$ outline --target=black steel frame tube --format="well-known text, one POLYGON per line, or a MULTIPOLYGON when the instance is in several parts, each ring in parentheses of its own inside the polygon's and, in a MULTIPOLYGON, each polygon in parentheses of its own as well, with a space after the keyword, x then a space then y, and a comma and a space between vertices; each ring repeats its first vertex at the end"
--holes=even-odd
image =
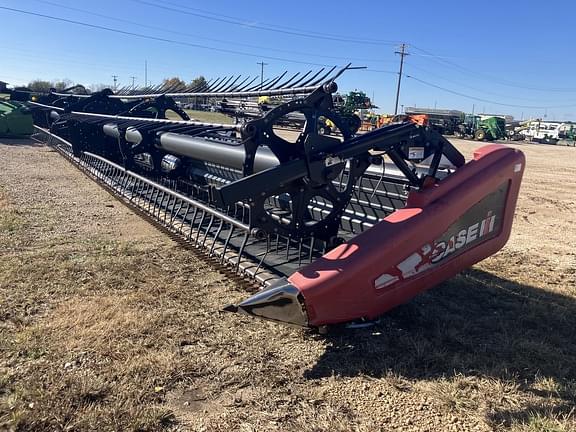
MULTIPOLYGON (((169 132, 160 133, 156 147, 172 154, 189 157, 197 160, 210 162, 239 170, 243 169, 246 155, 244 147, 242 144, 231 145, 199 137, 193 137, 181 134, 169 132)), ((258 172, 279 165, 279 161, 268 147, 260 146, 256 153, 254 163, 254 172, 258 172)))

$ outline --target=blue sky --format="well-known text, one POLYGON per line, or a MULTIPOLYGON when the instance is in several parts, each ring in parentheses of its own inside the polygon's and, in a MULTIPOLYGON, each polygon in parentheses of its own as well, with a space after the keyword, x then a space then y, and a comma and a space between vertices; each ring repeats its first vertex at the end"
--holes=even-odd
POLYGON ((570 1, 522 2, 485 1, 472 3, 459 1, 363 2, 284 1, 266 2, 155 0, 101 0, 97 2, 62 0, 0 0, 0 7, 14 8, 184 43, 182 44, 146 39, 0 9, 3 36, 0 40, 0 80, 21 84, 36 78, 49 79, 67 78, 85 84, 112 83, 112 75, 118 75, 120 84, 130 84, 132 75, 140 85, 144 80, 144 62, 148 61, 148 80, 158 84, 165 77, 178 76, 190 80, 201 74, 209 78, 235 73, 259 75, 258 61, 266 61, 265 76, 285 71, 306 71, 318 64, 342 65, 350 61, 355 65, 368 67, 367 71, 350 71, 337 81, 342 91, 360 89, 374 97, 382 112, 393 112, 399 58, 394 53, 402 41, 407 44, 410 55, 406 58, 400 104, 456 109, 468 111, 510 113, 518 118, 539 117, 562 120, 576 120, 575 31, 576 4, 570 1), (215 49, 239 52, 247 55, 220 52, 215 49))

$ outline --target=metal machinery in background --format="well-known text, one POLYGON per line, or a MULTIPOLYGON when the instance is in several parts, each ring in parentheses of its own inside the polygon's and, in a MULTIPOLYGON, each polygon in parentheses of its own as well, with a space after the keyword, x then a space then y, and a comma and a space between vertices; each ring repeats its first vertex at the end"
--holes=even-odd
POLYGON ((0 137, 19 137, 31 135, 34 131, 34 127, 32 115, 30 109, 22 103, 15 101, 8 101, 0 100, 0 137))
POLYGON ((477 151, 469 163, 447 140, 431 128, 410 122, 394 123, 363 135, 356 135, 357 127, 334 109, 332 95, 338 89, 334 81, 344 69, 302 85, 282 84, 278 81, 254 88, 223 87, 206 92, 123 92, 116 94, 106 91, 92 95, 51 94, 32 102, 39 138, 52 144, 73 163, 129 205, 152 218, 173 235, 206 252, 236 274, 254 280, 262 289, 247 299, 228 306, 226 310, 297 325, 316 327, 361 320, 370 320, 502 248, 509 235, 524 164, 522 152, 493 144, 477 151), (186 112, 180 112, 172 97, 194 97, 209 94, 226 98, 295 95, 293 99, 269 110, 266 114, 240 125, 209 124, 187 120, 186 112), (306 119, 298 132, 285 130, 285 120, 296 114, 306 119), (329 120, 339 134, 325 136, 318 127, 320 118, 329 120), (166 110, 178 111, 182 120, 166 120, 166 110))
POLYGON ((501 117, 493 116, 465 115, 463 122, 459 126, 456 135, 462 138, 470 137, 476 140, 481 141, 487 140, 489 141, 503 139, 507 138, 505 118, 501 117))
POLYGON ((451 135, 459 131, 459 126, 463 121, 465 114, 464 112, 456 110, 410 107, 406 107, 404 113, 408 115, 427 115, 429 120, 429 124, 440 133, 443 134, 451 135))

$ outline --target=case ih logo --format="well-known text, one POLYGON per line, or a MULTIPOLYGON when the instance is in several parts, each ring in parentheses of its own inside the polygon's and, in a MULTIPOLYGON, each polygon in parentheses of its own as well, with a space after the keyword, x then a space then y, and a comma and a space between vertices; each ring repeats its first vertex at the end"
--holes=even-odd
POLYGON ((487 217, 480 222, 472 225, 458 232, 458 234, 452 236, 446 241, 435 241, 433 249, 430 258, 431 263, 436 263, 460 249, 481 238, 494 231, 496 217, 491 210, 489 211, 487 217))
POLYGON ((431 243, 425 245, 402 261, 382 274, 374 282, 375 289, 382 289, 388 287, 401 280, 405 280, 440 264, 443 260, 452 258, 482 242, 494 237, 499 233, 508 185, 505 183, 468 210, 439 237, 431 243))
POLYGON ((474 244, 490 237, 495 231, 497 218, 494 211, 488 211, 487 215, 480 221, 469 225, 452 234, 454 225, 447 230, 442 236, 431 244, 427 244, 422 247, 419 252, 415 252, 403 261, 398 264, 391 272, 385 273, 376 279, 374 283, 376 289, 382 289, 398 281, 406 279, 422 272, 436 265, 446 258, 460 251, 464 251, 474 244))

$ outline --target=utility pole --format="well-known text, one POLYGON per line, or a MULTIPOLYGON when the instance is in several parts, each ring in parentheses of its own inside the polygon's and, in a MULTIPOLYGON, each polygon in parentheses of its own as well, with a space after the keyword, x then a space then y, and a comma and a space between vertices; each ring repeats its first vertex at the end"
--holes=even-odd
POLYGON ((263 86, 264 67, 265 66, 269 64, 262 62, 257 62, 257 64, 261 66, 261 77, 260 90, 262 90, 263 86))
POLYGON ((114 91, 116 91, 117 87, 117 82, 118 76, 116 75, 112 75, 113 81, 114 83, 113 88, 114 86, 114 91))
POLYGON ((129 77, 132 79, 132 89, 136 88, 135 87, 135 79, 138 77, 133 76, 129 77))
POLYGON ((396 89, 396 104, 394 107, 394 115, 398 114, 398 101, 400 98, 400 84, 402 81, 402 69, 404 66, 404 57, 408 55, 409 55, 406 51, 406 44, 402 44, 401 46, 400 44, 400 51, 395 51, 395 54, 400 54, 400 70, 398 73, 398 86, 396 89))
POLYGON ((148 85, 148 78, 147 80, 148 73, 147 60, 145 60, 145 87, 149 86, 148 85))
POLYGON ((401 83, 402 74, 403 68, 404 58, 406 55, 410 55, 406 52, 406 44, 402 43, 404 44, 401 44, 400 51, 395 51, 395 54, 399 54, 400 56, 400 66, 398 76, 397 91, 396 95, 395 108, 394 114, 396 115, 397 114, 399 99, 401 83))

